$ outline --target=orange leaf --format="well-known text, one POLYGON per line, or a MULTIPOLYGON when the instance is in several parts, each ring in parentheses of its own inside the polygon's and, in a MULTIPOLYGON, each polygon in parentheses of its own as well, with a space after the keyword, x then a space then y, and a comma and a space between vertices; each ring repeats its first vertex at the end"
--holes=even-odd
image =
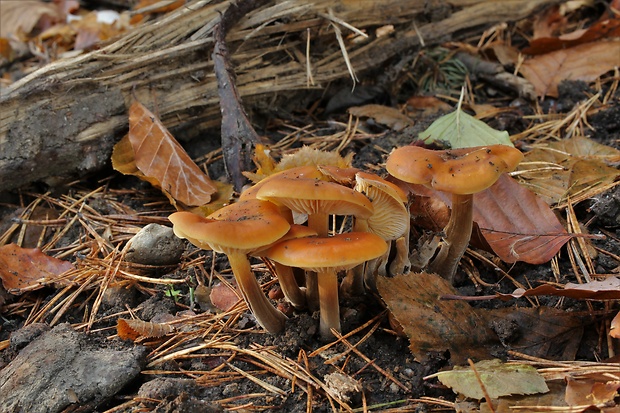
POLYGON ((495 253, 504 261, 510 263, 521 261, 533 264, 545 263, 555 256, 561 247, 574 235, 568 234, 553 212, 543 200, 505 174, 491 188, 474 195, 474 220, 477 224, 484 238, 495 253))
MULTIPOLYGON (((135 166, 146 178, 150 182, 162 189, 164 193, 187 206, 201 206, 210 202, 212 196, 218 189, 209 178, 193 161, 181 146, 154 115, 140 103, 136 101, 131 105, 129 119, 130 128, 128 136, 134 154, 133 159, 135 166)), ((123 159, 119 163, 132 170, 131 155, 127 153, 125 145, 124 150, 119 153, 115 154, 123 159)))
POLYGON ((368 105, 352 107, 347 110, 352 115, 358 117, 366 117, 373 118, 376 122, 387 126, 394 130, 398 131, 414 124, 413 120, 396 109, 391 107, 375 104, 368 104, 368 105))
POLYGON ((39 284, 43 287, 43 283, 53 282, 61 274, 74 268, 73 264, 67 261, 60 260, 46 255, 38 248, 30 249, 22 248, 14 244, 11 244, 0 247, 0 278, 5 289, 12 293, 19 293, 19 290, 39 284))
POLYGON ((524 77, 532 83, 539 96, 558 96, 557 86, 563 80, 582 80, 587 82, 592 81, 601 75, 620 65, 620 40, 612 40, 583 44, 567 49, 559 50, 532 58, 524 62, 520 69, 524 77))
POLYGON ((596 23, 586 30, 582 30, 558 37, 543 37, 535 39, 531 41, 529 46, 521 51, 525 54, 536 55, 546 53, 561 49, 567 49, 578 45, 595 41, 601 39, 605 39, 620 36, 620 19, 609 19, 596 23))
POLYGON ((117 332, 120 338, 134 341, 141 336, 148 338, 158 338, 170 334, 174 332, 174 328, 167 324, 153 323, 135 319, 125 319, 119 318, 117 322, 117 332))

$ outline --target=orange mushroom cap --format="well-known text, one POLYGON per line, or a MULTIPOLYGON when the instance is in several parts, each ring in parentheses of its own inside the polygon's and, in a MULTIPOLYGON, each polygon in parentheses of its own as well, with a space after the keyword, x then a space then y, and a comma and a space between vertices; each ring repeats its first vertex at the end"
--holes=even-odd
POLYGON ((264 253, 271 259, 287 266, 302 268, 312 271, 319 272, 328 268, 334 271, 339 271, 352 268, 359 264, 383 255, 387 250, 387 244, 382 238, 375 234, 362 232, 351 232, 328 237, 299 238, 277 243, 264 253))
POLYGON ((230 205, 219 210, 205 218, 189 212, 177 212, 170 215, 169 220, 174 224, 173 228, 177 236, 187 239, 202 249, 207 243, 214 251, 228 253, 231 249, 250 253, 282 238, 290 230, 290 224, 280 215, 276 206, 270 202, 250 199, 230 205))
POLYGON ((325 213, 335 215, 353 215, 366 219, 373 213, 373 207, 368 198, 352 189, 336 183, 312 179, 300 179, 283 178, 270 180, 263 185, 256 195, 258 199, 264 199, 280 205, 284 205, 294 211, 307 214, 325 213))
POLYGON ((425 185, 444 192, 463 195, 479 192, 491 186, 499 177, 502 173, 512 171, 523 158, 523 154, 516 148, 505 145, 492 145, 436 151, 416 146, 409 146, 398 148, 391 153, 386 164, 386 168, 390 174, 399 179, 406 182, 425 185))
POLYGON ((325 175, 315 166, 307 165, 305 166, 301 166, 288 169, 275 173, 266 177, 241 193, 239 198, 240 200, 255 199, 257 193, 264 184, 272 180, 281 178, 302 179, 322 179, 325 175))

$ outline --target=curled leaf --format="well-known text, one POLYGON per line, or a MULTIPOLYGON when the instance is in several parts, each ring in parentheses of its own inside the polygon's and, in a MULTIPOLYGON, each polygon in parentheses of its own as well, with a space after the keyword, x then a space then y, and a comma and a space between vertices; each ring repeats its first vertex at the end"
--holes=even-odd
POLYGON ((138 337, 153 338, 158 338, 172 333, 175 331, 173 327, 167 324, 154 323, 136 319, 125 319, 119 318, 117 322, 117 333, 121 339, 135 341, 138 337))
POLYGON ((193 161, 181 146, 157 118, 139 102, 135 102, 131 105, 129 118, 130 130, 127 138, 120 141, 115 147, 112 160, 114 168, 123 173, 136 175, 141 178, 160 188, 171 200, 173 204, 178 201, 187 206, 201 206, 209 203, 213 194, 217 192, 217 188, 209 178, 193 161))
POLYGON ((46 284, 55 282, 61 274, 74 268, 73 264, 47 255, 37 248, 29 249, 20 247, 15 244, 11 244, 0 247, 0 279, 6 290, 12 293, 20 293, 24 288, 40 285, 40 289, 46 284))

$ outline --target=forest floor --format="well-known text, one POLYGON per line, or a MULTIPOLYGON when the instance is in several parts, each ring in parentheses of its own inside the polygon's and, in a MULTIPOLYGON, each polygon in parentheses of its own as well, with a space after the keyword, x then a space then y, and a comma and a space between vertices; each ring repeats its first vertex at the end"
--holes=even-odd
MULTIPOLYGON (((469 357, 480 361, 478 349, 460 348, 458 359, 446 348, 410 350, 419 333, 400 330, 390 314, 390 298, 370 292, 360 297, 341 297, 342 337, 326 343, 318 337, 318 314, 293 310, 286 304, 270 266, 257 258, 251 264, 266 293, 288 316, 284 333, 273 335, 262 330, 237 294, 223 311, 216 299, 234 290, 234 279, 225 256, 170 238, 139 253, 127 248, 128 241, 149 223, 171 227, 167 217, 176 210, 162 193, 145 181, 109 169, 54 187, 35 185, 17 192, 4 194, 0 206, 0 245, 37 249, 73 267, 57 280, 36 283, 15 295, 1 289, 0 386, 9 401, 32 396, 31 411, 76 412, 81 411, 124 412, 263 411, 303 412, 356 411, 415 412, 438 411, 494 411, 483 405, 456 406, 456 392, 429 375, 450 369, 469 357), (119 319, 149 322, 141 325, 121 326, 119 319), (120 330, 133 337, 119 339, 120 330)), ((415 64, 390 91, 366 86, 377 73, 359 74, 363 84, 351 95, 349 82, 331 86, 329 99, 313 92, 298 97, 308 104, 305 111, 265 110, 251 112, 255 126, 270 145, 273 158, 293 153, 303 145, 354 155, 353 166, 383 175, 386 156, 395 148, 409 144, 434 121, 454 108, 464 83, 468 92, 464 108, 473 114, 493 108, 492 116, 480 117, 495 129, 508 131, 515 146, 526 153, 549 142, 583 136, 605 147, 611 155, 606 167, 617 169, 620 146, 620 97, 617 68, 593 82, 563 81, 556 96, 527 100, 515 90, 499 89, 464 68, 457 75, 449 71, 462 66, 447 47, 421 51, 415 64), (371 114, 357 118, 346 113, 346 108, 364 103, 381 103, 397 107, 412 120, 404 129, 387 126, 371 114), (409 99, 416 95, 434 96, 448 105, 447 109, 438 103, 420 105, 409 99)), ((542 369, 547 367, 580 368, 615 364, 618 341, 609 336, 611 320, 617 311, 613 300, 587 300, 582 296, 544 295, 503 300, 488 297, 499 293, 510 294, 519 286, 564 286, 568 283, 613 279, 620 270, 620 195, 614 174, 608 174, 576 194, 547 202, 571 234, 579 231, 596 236, 570 239, 548 263, 503 263, 489 252, 472 246, 461 261, 456 278, 456 294, 464 297, 479 296, 488 299, 469 302, 476 310, 509 309, 486 319, 489 324, 479 327, 497 334, 485 348, 490 358, 521 361, 542 369), (533 337, 534 344, 523 345, 523 337, 533 337), (528 314, 526 321, 509 313, 528 314), (552 325, 562 325, 561 331, 550 331, 552 325)), ((207 137, 183 143, 189 154, 215 181, 227 181, 216 132, 207 137)), ((552 393, 565 395, 565 381, 547 380, 552 393)), ((614 411, 615 392, 593 411, 614 411)), ((12 250, 0 265, 16 262, 19 251, 12 250)), ((508 28, 516 44, 522 22, 508 28)), ((618 371, 608 368, 608 380, 618 382, 618 371)), ((539 406, 560 406, 557 400, 540 401, 539 406)), ((38 254, 28 252, 29 261, 45 262, 38 254)), ((578 16, 595 20, 596 9, 578 16)), ((480 38, 467 41, 473 47, 480 38)), ((496 405, 495 411, 510 411, 496 405)))

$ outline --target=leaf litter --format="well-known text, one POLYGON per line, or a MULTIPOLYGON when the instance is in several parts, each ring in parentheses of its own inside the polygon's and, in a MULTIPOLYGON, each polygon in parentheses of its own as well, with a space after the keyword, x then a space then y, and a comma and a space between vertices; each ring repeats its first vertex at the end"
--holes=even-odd
MULTIPOLYGON (((282 347, 249 343, 250 321, 241 303, 223 312, 195 312, 190 307, 174 323, 175 333, 164 338, 149 332, 155 325, 145 324, 146 344, 153 349, 145 375, 186 374, 205 386, 246 381, 254 383, 260 391, 226 399, 219 395, 220 405, 229 408, 262 409, 259 403, 294 394, 305 395, 311 410, 314 398, 323 397, 333 409, 353 410, 347 399, 327 384, 325 369, 319 374, 316 369, 326 357, 349 377, 365 377, 365 370, 375 369, 379 378, 398 387, 409 376, 396 368, 391 372, 380 366, 387 362, 374 354, 363 342, 383 334, 395 334, 380 316, 337 338, 335 342, 309 354, 304 347, 314 345, 308 338, 292 358, 281 355, 282 347), (194 359, 204 360, 202 365, 191 365, 194 359), (330 357, 330 349, 339 348, 337 352, 330 357), (284 380, 274 384, 273 376, 284 380), (182 370, 167 363, 183 366, 182 370)), ((512 308, 498 311, 490 317, 460 301, 440 301, 438 297, 455 292, 439 280, 400 277, 379 280, 381 295, 404 328, 417 361, 430 360, 429 352, 449 350, 452 363, 464 362, 467 358, 488 359, 499 349, 508 348, 508 355, 538 367, 538 373, 548 381, 570 378, 566 386, 561 386, 571 404, 605 404, 614 395, 617 365, 592 362, 573 362, 580 335, 576 334, 591 313, 584 310, 579 317, 543 305, 535 309, 512 308), (558 355, 550 351, 563 340, 568 340, 557 363, 548 360, 558 355), (417 299, 421 321, 408 320, 417 299), (405 288, 397 282, 419 282, 423 284, 405 288), (532 348, 533 344, 541 346, 532 353, 514 351, 532 348), (421 339, 424 332, 434 340, 429 344, 421 339), (550 325, 563 326, 557 332, 550 325)), ((109 188, 105 186, 92 191, 80 190, 57 199, 48 195, 37 195, 38 199, 61 211, 66 227, 50 227, 54 237, 42 245, 44 252, 62 260, 78 255, 76 283, 58 291, 53 299, 41 307, 34 295, 4 307, 7 316, 26 314, 28 322, 49 320, 53 326, 72 311, 83 314, 83 321, 75 323, 75 329, 108 334, 111 321, 142 308, 142 303, 128 311, 124 306, 103 316, 104 293, 114 285, 156 297, 158 288, 173 285, 194 288, 194 283, 209 284, 216 278, 226 278, 227 269, 190 250, 179 267, 179 273, 193 274, 193 278, 177 278, 168 273, 162 278, 155 276, 156 269, 130 265, 123 260, 122 246, 141 226, 151 222, 166 223, 165 217, 172 209, 154 192, 109 188), (82 232, 80 237, 65 245, 60 244, 63 235, 74 232, 77 227, 82 232), (140 212, 128 205, 127 197, 138 199, 150 208, 140 212), (85 293, 94 305, 90 308, 78 305, 85 293)), ((615 154, 600 147, 604 154, 593 158, 610 169, 593 168, 590 164, 573 172, 580 187, 569 195, 586 199, 608 188, 616 180, 615 154), (589 176, 593 169, 601 175, 589 176)), ((541 112, 535 116, 550 128, 546 130, 536 123, 520 135, 532 142, 548 140, 552 130, 581 137, 591 110, 575 108, 572 124, 546 118, 541 112)), ((349 123, 346 128, 327 137, 306 133, 307 142, 321 146, 343 147, 377 138, 349 123)), ((616 297, 617 287, 603 287, 592 281, 579 288, 552 286, 558 291, 566 291, 577 299, 603 299, 606 290, 610 297, 616 297)), ((592 155, 589 143, 576 141, 573 145, 556 150, 582 158, 592 155)), ((268 267, 256 263, 254 269, 261 277, 267 290, 273 285, 268 267)), ((542 263, 559 253, 559 245, 542 242, 549 249, 537 255, 542 263)), ((568 237, 550 217, 541 219, 559 230, 551 236, 564 245, 568 237)), ((513 249, 513 244, 505 243, 496 252, 506 263, 513 249)), ((538 216, 549 209, 538 206, 520 211, 521 219, 528 215, 538 216)), ((453 407, 452 402, 428 397, 413 401, 453 407)), ((562 197, 556 196, 550 204, 559 209, 564 208, 568 197, 565 190, 562 197)), ((549 271, 557 277, 567 277, 554 257, 549 271)), ((371 393, 363 391, 352 400, 364 406, 371 393)), ((304 129, 292 127, 291 142, 299 142, 304 129)), ((279 155, 292 152, 286 145, 270 148, 279 155)), ((600 94, 594 106, 608 104, 600 94)), ((23 221, 11 233, 33 224, 23 221)), ((497 263, 493 271, 512 270, 497 263)), ((128 405, 138 407, 143 402, 134 398, 128 405)), ((521 230, 518 234, 529 237, 533 234, 521 230)), ((517 297, 540 296, 531 292, 517 297)), ((517 263, 515 272, 526 268, 517 263)), ((163 184, 165 191, 176 186, 163 184)), ((370 392, 371 383, 361 381, 365 385, 370 392)), ((543 221, 533 225, 540 230, 543 221)), ((194 169, 186 175, 194 178, 194 169)), ((497 246, 504 241, 491 241, 497 246)), ((497 205, 508 202, 503 198, 497 205)), ((577 185, 566 184, 571 189, 577 185)))

